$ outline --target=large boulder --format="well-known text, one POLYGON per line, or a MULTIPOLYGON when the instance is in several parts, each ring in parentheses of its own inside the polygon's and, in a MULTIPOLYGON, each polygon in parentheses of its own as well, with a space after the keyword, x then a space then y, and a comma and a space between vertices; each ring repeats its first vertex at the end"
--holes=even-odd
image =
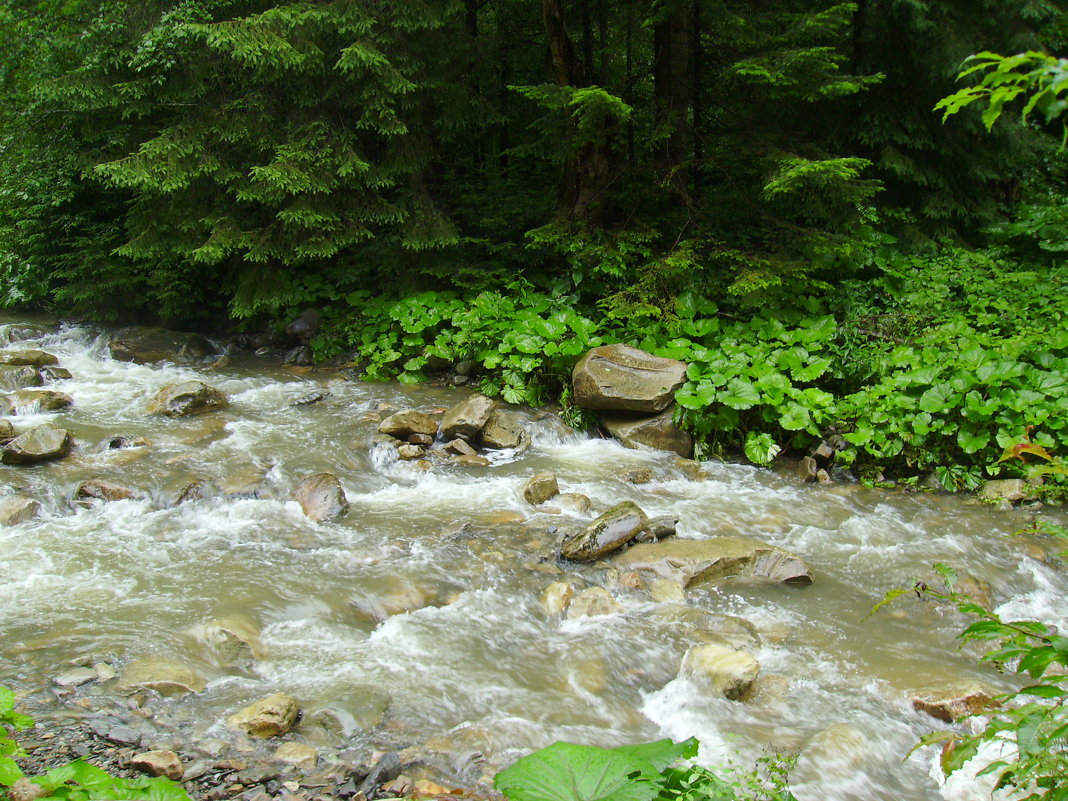
POLYGON ((40 510, 40 504, 35 500, 22 497, 13 497, 0 501, 0 526, 12 526, 20 524, 36 517, 40 510))
POLYGON ((113 333, 108 345, 110 356, 115 360, 145 364, 167 361, 177 363, 193 363, 215 354, 216 350, 207 339, 198 334, 173 331, 161 328, 147 327, 132 327, 122 329, 113 333))
POLYGON ((285 734, 292 728, 300 711, 299 703, 293 696, 282 693, 278 693, 262 699, 252 704, 226 719, 227 726, 244 732, 253 737, 264 739, 285 734))
POLYGON ((806 584, 812 581, 808 568, 800 558, 782 549, 748 537, 718 537, 704 540, 672 539, 654 543, 639 544, 615 558, 616 565, 621 570, 646 571, 677 582, 687 588, 731 577, 751 577, 792 584, 806 584))
POLYGON ((325 472, 312 475, 302 480, 294 491, 294 496, 307 516, 317 522, 333 520, 346 512, 349 506, 345 493, 337 477, 330 473, 325 472))
POLYGON ((438 425, 436 420, 425 413, 414 411, 403 411, 391 415, 383 420, 379 426, 379 432, 400 439, 404 439, 414 434, 425 435, 432 437, 437 433, 438 425))
POLYGON ((32 323, 13 323, 0 326, 0 341, 11 343, 40 338, 52 332, 57 328, 59 324, 52 324, 48 325, 32 323))
POLYGON ((529 439, 517 415, 503 410, 495 410, 481 430, 481 443, 483 447, 493 449, 512 449, 522 447, 528 443, 529 439))
POLYGON ((673 421, 674 403, 662 412, 654 416, 636 416, 624 413, 607 413, 601 416, 601 421, 607 431, 616 439, 629 448, 639 448, 643 447, 674 452, 685 458, 692 454, 693 446, 692 436, 687 432, 677 427, 673 421))
POLYGON ((153 414, 160 414, 171 417, 182 417, 196 415, 226 408, 229 404, 225 395, 220 391, 200 381, 188 381, 178 384, 170 384, 158 391, 149 404, 148 411, 153 414))
POLYGON ((684 362, 658 357, 628 345, 617 344, 593 348, 579 360, 573 371, 574 402, 580 407, 589 409, 643 412, 653 414, 664 411, 673 403, 675 391, 685 382, 687 366, 684 362))
POLYGON ((1001 479, 999 480, 989 480, 985 481, 979 491, 978 495, 981 499, 989 501, 1000 501, 1017 502, 1027 497, 1028 484, 1022 479, 1001 479))
POLYGON ((0 370, 0 390, 15 390, 24 388, 41 386, 44 382, 44 378, 40 370, 34 366, 19 366, 1 365, 0 370))
POLYGON ((0 460, 5 464, 28 464, 58 459, 66 456, 70 453, 72 442, 72 433, 64 429, 41 426, 24 433, 7 443, 0 452, 0 460))
POLYGON ((444 440, 449 441, 456 438, 471 439, 477 435, 488 422, 496 407, 495 401, 481 394, 475 394, 470 396, 460 403, 450 408, 445 414, 441 422, 441 432, 444 440))
POLYGON ((707 643, 691 647, 683 659, 679 674, 707 685, 711 690, 733 700, 740 700, 750 689, 759 674, 760 666, 755 657, 746 650, 738 649, 723 643, 707 643))
POLYGON ((49 390, 21 389, 6 398, 12 408, 20 412, 32 411, 48 412, 57 411, 73 405, 73 398, 67 394, 49 390))
POLYGON ((593 561, 622 547, 631 541, 645 530, 649 522, 644 512, 633 502, 625 501, 611 508, 582 529, 565 537, 561 545, 561 557, 577 561, 593 561))
POLYGON ((26 350, 22 351, 0 351, 0 364, 15 366, 28 366, 41 367, 49 365, 54 365, 58 363, 57 357, 52 354, 37 350, 26 350))

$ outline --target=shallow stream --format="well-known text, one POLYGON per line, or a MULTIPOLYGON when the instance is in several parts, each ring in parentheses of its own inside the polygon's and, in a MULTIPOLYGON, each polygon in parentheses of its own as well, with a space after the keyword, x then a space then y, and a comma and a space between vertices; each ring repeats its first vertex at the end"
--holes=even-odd
POLYGON ((989 587, 1002 612, 1066 625, 1068 576, 1033 543, 1008 536, 1032 520, 1028 511, 997 511, 975 500, 939 494, 877 491, 842 482, 818 486, 743 465, 683 463, 672 455, 638 451, 573 432, 549 413, 522 412, 533 445, 524 452, 497 452, 488 467, 405 464, 374 442, 379 419, 391 409, 439 410, 463 398, 461 390, 346 381, 337 374, 289 368, 235 356, 213 367, 143 366, 109 359, 104 334, 90 327, 67 327, 6 349, 38 347, 56 355, 74 377, 45 387, 72 395, 74 406, 56 413, 11 416, 17 432, 44 422, 74 431, 78 446, 71 458, 31 467, 1 466, 3 494, 33 497, 43 506, 37 519, 0 529, 0 681, 28 697, 47 698, 58 716, 123 706, 121 671, 131 660, 154 656, 182 662, 208 679, 201 693, 141 699, 154 717, 143 722, 148 738, 193 743, 236 738, 222 723, 234 710, 275 691, 298 697, 305 716, 290 738, 313 744, 326 757, 362 749, 409 750, 440 783, 475 786, 524 753, 558 740, 604 745, 697 735, 704 763, 749 765, 769 748, 802 752, 791 784, 800 801, 836 799, 911 801, 990 798, 981 783, 961 778, 943 787, 933 775, 934 748, 904 758, 919 737, 942 724, 910 708, 913 693, 973 678, 1002 689, 1007 682, 957 646, 963 618, 910 597, 868 619, 868 611, 887 591, 933 575, 931 563, 944 562, 989 587), (524 479, 545 468, 555 471, 562 490, 590 496, 595 514, 630 499, 651 515, 678 515, 680 536, 751 535, 800 555, 813 571, 814 584, 800 587, 734 581, 687 593, 685 602, 659 601, 607 565, 566 564, 552 558, 559 534, 591 517, 533 508, 519 494, 524 479), (701 613, 745 617, 760 634, 761 693, 746 703, 713 697, 677 674, 681 659, 710 619, 701 613), (196 378, 227 393, 228 410, 175 421, 146 414, 146 402, 165 384, 196 378), (568 621, 546 615, 539 598, 554 581, 607 588, 623 612, 568 621), (322 471, 337 474, 352 506, 337 522, 314 524, 290 495, 303 476, 322 471), (71 495, 84 479, 103 479, 135 490, 135 499, 78 506, 71 495), (220 646, 216 621, 237 618, 259 633, 252 653, 220 646), (78 665, 110 664, 120 678, 58 689, 52 680, 78 665), (208 487, 207 498, 177 504, 178 493, 195 480, 208 487), (105 442, 112 436, 145 437, 149 446, 108 450, 105 442), (290 402, 318 389, 330 392, 319 404, 295 407, 290 402), (650 470, 652 481, 634 485, 628 472, 650 470))

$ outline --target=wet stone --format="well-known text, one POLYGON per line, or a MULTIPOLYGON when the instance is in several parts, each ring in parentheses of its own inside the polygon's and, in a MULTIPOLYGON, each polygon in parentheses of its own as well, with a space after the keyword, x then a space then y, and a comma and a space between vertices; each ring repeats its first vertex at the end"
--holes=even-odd
POLYGON ((98 500, 109 502, 129 499, 133 498, 133 492, 127 488, 99 480, 88 480, 80 483, 74 494, 75 499, 98 500))
POLYGON ((330 393, 323 391, 314 391, 301 396, 290 402, 290 406, 297 407, 308 406, 320 402, 329 397, 330 393))
POLYGON ((39 502, 28 498, 20 497, 14 497, 0 501, 0 525, 7 526, 14 526, 28 521, 37 516, 41 508, 39 502))
POLYGON ((524 498, 529 504, 536 506, 545 502, 559 494, 559 486, 555 474, 551 471, 541 471, 530 478, 523 486, 522 493, 524 498))
POLYGON ((0 456, 4 464, 27 464, 63 458, 70 453, 72 438, 71 431, 43 426, 31 430, 17 437, 4 446, 0 456))
POLYGON ((287 733, 295 722, 300 710, 299 704, 294 697, 283 693, 278 693, 255 702, 227 718, 227 725, 231 728, 243 731, 250 736, 258 738, 269 738, 287 733))
POLYGON ((154 750, 134 755, 130 761, 130 767, 156 777, 162 776, 175 781, 182 781, 184 774, 184 766, 181 759, 175 752, 168 750, 154 750))
POLYGON ((0 351, 0 364, 15 366, 29 366, 40 367, 48 365, 54 365, 58 363, 57 357, 51 354, 38 350, 24 350, 20 351, 0 351))
POLYGON ((611 508, 580 531, 565 537, 560 552, 563 558, 579 561, 592 561, 621 548, 635 538, 645 529, 649 522, 644 512, 634 502, 626 501, 611 508))
POLYGON ((226 408, 229 404, 224 394, 220 391, 200 381, 188 381, 181 383, 168 385, 159 390, 150 402, 148 409, 150 414, 160 414, 170 417, 182 417, 198 415, 226 408))
POLYGON ((294 497, 300 505, 306 516, 317 522, 322 522, 337 519, 349 509, 348 500, 338 479, 333 474, 324 472, 310 476, 301 481, 294 491, 294 497))

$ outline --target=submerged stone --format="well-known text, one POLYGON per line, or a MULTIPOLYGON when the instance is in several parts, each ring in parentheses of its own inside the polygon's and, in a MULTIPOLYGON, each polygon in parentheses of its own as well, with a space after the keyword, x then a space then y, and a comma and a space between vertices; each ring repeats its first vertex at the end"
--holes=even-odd
POLYGON ((800 558, 784 550, 752 538, 742 537, 716 537, 704 540, 671 539, 655 543, 638 544, 616 558, 616 565, 621 569, 648 571, 690 587, 731 577, 754 577, 776 582, 807 584, 812 581, 808 567, 800 558))
POLYGON ((227 727, 243 731, 252 737, 264 739, 285 734, 291 729, 300 711, 299 702, 292 696, 281 692, 255 702, 226 719, 227 727))

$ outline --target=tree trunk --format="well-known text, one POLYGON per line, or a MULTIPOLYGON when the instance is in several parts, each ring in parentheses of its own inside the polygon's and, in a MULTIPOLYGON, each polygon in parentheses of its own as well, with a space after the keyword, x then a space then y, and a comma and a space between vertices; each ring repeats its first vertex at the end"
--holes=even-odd
POLYGON ((654 120, 661 138, 660 159, 662 166, 672 173, 672 183, 679 191, 685 191, 686 181, 681 168, 688 156, 689 126, 688 116, 690 95, 689 67, 691 44, 689 26, 690 16, 687 0, 666 0, 654 25, 654 120))

